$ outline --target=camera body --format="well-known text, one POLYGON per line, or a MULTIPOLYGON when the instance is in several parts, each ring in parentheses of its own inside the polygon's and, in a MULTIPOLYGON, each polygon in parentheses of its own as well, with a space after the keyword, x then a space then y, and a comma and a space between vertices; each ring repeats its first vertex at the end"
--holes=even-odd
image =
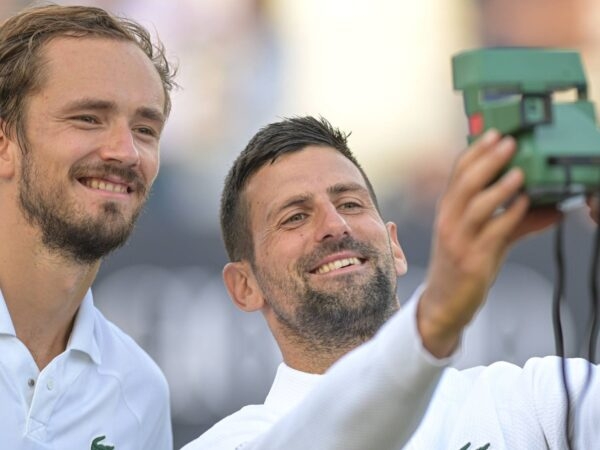
POLYGON ((494 128, 503 134, 513 136, 517 143, 517 152, 505 170, 518 166, 525 172, 524 188, 534 206, 556 204, 570 197, 600 191, 600 132, 597 126, 594 105, 587 98, 587 84, 579 53, 574 51, 537 48, 487 48, 462 52, 452 57, 453 83, 455 89, 463 91, 465 111, 468 117, 469 129, 468 142, 472 142, 489 128, 494 128), (558 99, 561 91, 574 96, 567 101, 558 99))

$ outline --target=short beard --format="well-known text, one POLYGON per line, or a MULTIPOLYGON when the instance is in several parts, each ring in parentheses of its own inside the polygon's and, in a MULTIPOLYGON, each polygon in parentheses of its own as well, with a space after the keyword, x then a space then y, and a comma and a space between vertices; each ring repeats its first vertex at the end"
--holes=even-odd
POLYGON ((378 266, 375 275, 367 284, 352 287, 350 279, 348 288, 338 295, 319 291, 307 287, 305 292, 304 301, 296 311, 296 320, 297 332, 314 345, 327 349, 354 347, 372 338, 378 330, 398 308, 394 286, 389 278, 378 266), (352 307, 345 305, 342 296, 364 299, 352 307))
MULTIPOLYGON (((39 171, 34 167, 30 152, 26 151, 23 155, 23 163, 19 194, 20 207, 29 223, 39 227, 43 244, 49 249, 68 259, 72 259, 79 263, 92 264, 124 244, 134 228, 135 222, 141 211, 141 206, 128 221, 114 202, 106 202, 103 206, 103 213, 99 218, 83 217, 77 218, 75 207, 59 200, 66 198, 62 189, 52 189, 45 191, 35 184, 40 177, 39 171)), ((115 169, 106 167, 104 171, 108 173, 115 173, 115 169)))
POLYGON ((298 273, 306 273, 306 268, 311 267, 326 254, 343 250, 356 250, 362 255, 378 263, 375 268, 375 274, 363 284, 355 284, 354 275, 347 275, 347 284, 341 276, 338 282, 344 286, 336 292, 324 292, 311 288, 307 282, 302 285, 293 285, 290 281, 276 280, 255 269, 258 278, 262 285, 265 296, 270 290, 263 287, 275 284, 287 291, 297 304, 292 317, 280 308, 277 302, 266 299, 280 322, 285 326, 286 336, 290 339, 319 351, 336 351, 354 347, 373 337, 377 331, 399 307, 396 295, 396 275, 392 256, 383 255, 368 244, 360 243, 348 236, 339 242, 324 246, 312 255, 298 262, 298 273))

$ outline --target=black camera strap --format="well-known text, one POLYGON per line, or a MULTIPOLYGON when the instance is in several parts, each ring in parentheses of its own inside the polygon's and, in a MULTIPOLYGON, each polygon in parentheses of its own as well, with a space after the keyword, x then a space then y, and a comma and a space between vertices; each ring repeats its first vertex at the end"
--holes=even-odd
MULTIPOLYGON (((565 282, 564 245, 564 226, 562 218, 555 229, 555 251, 556 273, 552 308, 555 343, 555 351, 561 362, 561 375, 566 404, 565 433, 568 450, 573 450, 573 440, 575 429, 575 417, 577 410, 576 404, 571 410, 571 396, 569 387, 561 313, 561 304, 564 300, 565 282)), ((588 324, 586 328, 588 369, 586 379, 578 400, 578 404, 582 403, 592 381, 592 365, 596 363, 596 349, 599 331, 598 302, 598 270, 600 259, 600 208, 597 209, 596 226, 589 277, 590 287, 590 311, 588 324)), ((565 170, 565 198, 570 195, 571 173, 571 164, 563 161, 562 166, 565 170)), ((596 195, 600 198, 600 188, 596 195)))

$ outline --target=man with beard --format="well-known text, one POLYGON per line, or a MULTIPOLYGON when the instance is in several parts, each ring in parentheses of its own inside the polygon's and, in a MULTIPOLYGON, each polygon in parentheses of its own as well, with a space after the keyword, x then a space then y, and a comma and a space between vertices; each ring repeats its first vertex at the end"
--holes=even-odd
POLYGON ((393 223, 382 221, 372 185, 347 146, 346 136, 322 119, 301 116, 272 124, 259 131, 234 163, 227 177, 221 201, 221 227, 230 261, 223 270, 224 281, 234 303, 244 311, 262 311, 284 357, 264 405, 248 406, 218 423, 185 450, 284 449, 470 449, 564 449, 572 440, 564 430, 576 423, 581 449, 597 446, 600 386, 596 366, 590 366, 589 402, 578 404, 589 366, 582 361, 568 361, 572 406, 577 404, 577 422, 568 419, 558 358, 531 359, 523 368, 504 363, 463 371, 445 368, 458 346, 462 332, 484 300, 510 244, 524 236, 552 225, 560 216, 555 210, 529 209, 527 196, 519 193, 524 173, 515 168, 496 181, 497 174, 515 152, 515 140, 490 131, 459 158, 439 206, 428 276, 412 301, 400 308, 396 293, 396 278, 408 268, 393 223))
POLYGON ((131 339, 104 318, 94 306, 90 289, 103 257, 126 242, 159 169, 159 138, 170 108, 169 92, 173 86, 172 72, 160 43, 154 45, 148 32, 137 23, 113 16, 99 8, 49 5, 25 10, 0 25, 0 405, 0 447, 8 449, 170 449, 172 442, 167 382, 157 366, 131 339))

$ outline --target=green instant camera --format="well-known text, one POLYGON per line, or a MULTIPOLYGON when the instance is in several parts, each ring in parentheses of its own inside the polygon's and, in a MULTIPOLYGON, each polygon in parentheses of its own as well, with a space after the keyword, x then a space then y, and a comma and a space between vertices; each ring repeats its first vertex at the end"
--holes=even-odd
POLYGON ((475 140, 487 129, 496 128, 503 134, 513 135, 519 148, 507 168, 518 166, 525 172, 525 190, 529 195, 534 206, 556 204, 568 198, 600 191, 600 132, 597 126, 593 102, 587 101, 587 84, 579 53, 574 51, 533 48, 489 48, 468 51, 455 55, 452 59, 454 89, 464 91, 464 103, 469 125, 469 143, 475 140), (572 91, 574 97, 566 101, 558 101, 559 91, 572 91))

